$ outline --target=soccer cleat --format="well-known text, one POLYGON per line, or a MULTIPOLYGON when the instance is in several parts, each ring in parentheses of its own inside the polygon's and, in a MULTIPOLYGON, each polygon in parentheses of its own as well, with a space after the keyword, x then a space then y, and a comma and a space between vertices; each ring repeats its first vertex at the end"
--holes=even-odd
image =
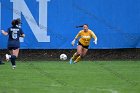
POLYGON ((71 65, 72 63, 72 57, 69 62, 71 65))
POLYGON ((13 64, 12 69, 15 69, 17 67, 14 65, 13 64))
POLYGON ((74 62, 75 65, 77 62, 74 62))
POLYGON ((6 63, 2 62, 1 58, 0 61, 0 65, 2 65, 6 63))
POLYGON ((9 55, 8 54, 4 55, 6 56, 6 60, 9 61, 9 55))

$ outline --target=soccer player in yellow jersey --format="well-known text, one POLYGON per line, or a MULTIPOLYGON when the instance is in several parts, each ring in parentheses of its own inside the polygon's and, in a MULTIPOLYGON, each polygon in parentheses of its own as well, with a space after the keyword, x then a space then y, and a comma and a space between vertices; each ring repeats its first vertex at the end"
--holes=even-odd
POLYGON ((89 45, 91 38, 94 38, 94 41, 93 41, 96 45, 97 43, 97 37, 92 30, 88 29, 88 25, 86 24, 83 25, 83 30, 79 31, 79 32, 74 39, 71 44, 74 46, 76 40, 80 37, 79 41, 78 42, 77 51, 72 57, 70 60, 70 64, 72 64, 73 60, 75 64, 76 63, 79 62, 81 58, 83 58, 86 54, 88 50, 89 45))

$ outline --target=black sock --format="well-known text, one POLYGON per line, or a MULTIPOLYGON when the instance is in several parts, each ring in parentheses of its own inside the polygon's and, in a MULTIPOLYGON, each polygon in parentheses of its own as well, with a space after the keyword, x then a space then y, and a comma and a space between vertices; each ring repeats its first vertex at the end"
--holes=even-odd
POLYGON ((1 56, 0 58, 0 65, 2 63, 1 56))
POLYGON ((15 65, 16 65, 15 59, 16 61, 16 56, 15 55, 11 55, 11 59, 10 57, 12 66, 15 65))

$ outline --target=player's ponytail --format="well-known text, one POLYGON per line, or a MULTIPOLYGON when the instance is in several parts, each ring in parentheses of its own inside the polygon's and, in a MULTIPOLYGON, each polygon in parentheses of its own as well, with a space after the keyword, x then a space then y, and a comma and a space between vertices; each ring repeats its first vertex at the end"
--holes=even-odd
POLYGON ((76 26, 76 28, 80 28, 84 26, 84 25, 88 26, 88 24, 84 24, 82 25, 76 26))
POLYGON ((84 26, 82 25, 78 26, 76 26, 76 28, 80 28, 84 26))

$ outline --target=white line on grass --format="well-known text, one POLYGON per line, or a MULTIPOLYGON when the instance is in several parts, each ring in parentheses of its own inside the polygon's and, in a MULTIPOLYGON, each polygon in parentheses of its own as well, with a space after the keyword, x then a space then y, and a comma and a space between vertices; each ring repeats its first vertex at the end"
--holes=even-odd
POLYGON ((112 93, 118 93, 118 91, 111 89, 98 89, 96 90, 104 91, 108 91, 112 93))
POLYGON ((13 89, 14 93, 19 93, 17 89, 13 89))
MULTIPOLYGON (((97 88, 89 88, 88 86, 88 89, 100 91, 105 92, 105 91, 109 93, 120 93, 118 91, 113 89, 109 89, 97 88)), ((87 93, 88 93, 88 91, 84 92, 87 93)))

